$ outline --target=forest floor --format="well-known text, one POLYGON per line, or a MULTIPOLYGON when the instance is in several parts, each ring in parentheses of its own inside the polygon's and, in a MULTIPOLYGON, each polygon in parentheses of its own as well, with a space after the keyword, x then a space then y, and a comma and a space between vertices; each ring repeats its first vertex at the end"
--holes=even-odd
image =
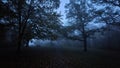
POLYGON ((88 49, 88 51, 86 52, 82 51, 82 49, 73 49, 57 48, 40 47, 31 47, 27 48, 23 48, 21 53, 20 54, 16 54, 16 49, 14 48, 0 48, 0 68, 120 68, 120 52, 116 51, 112 51, 93 49, 88 49))

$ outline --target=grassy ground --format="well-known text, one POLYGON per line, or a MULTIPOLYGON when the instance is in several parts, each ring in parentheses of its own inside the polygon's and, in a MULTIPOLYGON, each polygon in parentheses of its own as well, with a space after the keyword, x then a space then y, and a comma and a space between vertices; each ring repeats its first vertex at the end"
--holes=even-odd
POLYGON ((82 49, 74 49, 58 48, 50 48, 46 47, 48 48, 43 47, 45 48, 40 47, 36 48, 38 47, 34 47, 32 48, 23 48, 21 53, 20 54, 16 54, 15 49, 16 48, 4 48, 6 49, 2 48, 0 50, 0 68, 120 68, 120 52, 114 51, 109 51, 94 49, 89 49, 88 52, 83 52, 82 49))

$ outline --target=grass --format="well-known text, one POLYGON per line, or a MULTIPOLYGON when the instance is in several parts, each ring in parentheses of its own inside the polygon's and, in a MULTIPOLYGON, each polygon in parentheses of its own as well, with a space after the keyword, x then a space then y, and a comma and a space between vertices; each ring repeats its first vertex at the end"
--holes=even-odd
POLYGON ((2 48, 0 50, 0 68, 120 68, 120 52, 114 51, 101 50, 95 49, 88 49, 88 52, 83 52, 82 49, 78 48, 74 49, 70 48, 66 49, 68 48, 58 48, 50 47, 52 48, 48 47, 34 47, 30 48, 23 48, 21 53, 20 54, 16 54, 15 49, 16 48, 4 48, 6 49, 2 48))

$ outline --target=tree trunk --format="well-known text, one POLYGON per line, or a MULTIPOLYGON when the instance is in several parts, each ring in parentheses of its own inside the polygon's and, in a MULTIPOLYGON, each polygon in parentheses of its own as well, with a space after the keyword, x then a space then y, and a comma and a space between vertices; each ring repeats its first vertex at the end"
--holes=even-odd
POLYGON ((29 47, 29 40, 26 40, 26 47, 29 47))
POLYGON ((85 53, 87 50, 87 39, 88 38, 84 37, 84 42, 83 40, 84 48, 85 53))
POLYGON ((21 50, 22 43, 23 39, 23 34, 21 32, 18 37, 18 42, 17 43, 18 47, 17 48, 17 52, 20 52, 21 50))
POLYGON ((17 53, 19 53, 21 51, 22 39, 20 35, 18 38, 18 44, 17 42, 18 46, 17 49, 17 53))

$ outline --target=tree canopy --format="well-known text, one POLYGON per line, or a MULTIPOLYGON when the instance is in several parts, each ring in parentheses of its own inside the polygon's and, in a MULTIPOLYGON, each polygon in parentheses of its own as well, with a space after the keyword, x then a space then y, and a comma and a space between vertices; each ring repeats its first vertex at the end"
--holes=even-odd
POLYGON ((68 27, 72 27, 67 30, 71 33, 74 33, 74 34, 68 37, 69 38, 81 41, 83 41, 84 45, 84 49, 86 52, 87 48, 87 39, 93 35, 97 32, 101 32, 105 31, 105 30, 110 28, 109 24, 110 25, 114 25, 117 24, 117 26, 120 22, 119 16, 120 12, 119 14, 120 9, 119 5, 119 1, 115 0, 117 1, 106 0, 108 1, 104 0, 70 0, 70 1, 66 6, 67 11, 66 9, 67 16, 66 14, 69 23, 71 23, 71 26, 68 27), (74 31, 77 30, 78 30, 79 35, 76 36, 75 34, 74 31), (97 26, 93 26, 94 24, 99 25, 97 26))
POLYGON ((0 7, 5 9, 0 12, 3 12, 7 10, 9 10, 12 12, 6 12, 9 14, 13 13, 13 15, 7 15, 5 12, 6 16, 4 15, 3 15, 4 17, 1 16, 4 21, 4 23, 11 23, 15 26, 13 26, 14 30, 15 31, 17 35, 18 45, 18 50, 19 50, 23 42, 24 45, 24 41, 30 42, 28 41, 33 38, 46 39, 44 38, 49 39, 53 39, 53 35, 55 35, 55 33, 52 33, 58 30, 56 29, 59 28, 60 24, 60 14, 57 13, 56 10, 59 6, 60 2, 59 0, 35 0, 37 1, 31 0, 7 0, 6 2, 2 2, 1 0, 1 4, 4 5, 0 7), (7 8, 6 6, 7 4, 7 8), (7 9, 8 8, 10 9, 7 9))

